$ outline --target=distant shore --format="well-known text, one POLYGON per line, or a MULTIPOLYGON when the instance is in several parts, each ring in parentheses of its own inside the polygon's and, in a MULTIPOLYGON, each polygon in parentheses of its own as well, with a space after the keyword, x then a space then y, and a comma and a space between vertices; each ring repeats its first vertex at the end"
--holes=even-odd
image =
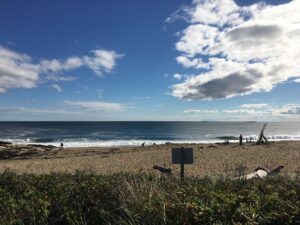
POLYGON ((279 142, 272 142, 267 145, 256 145, 253 143, 246 143, 241 146, 237 143, 226 144, 222 143, 208 144, 172 144, 154 145, 142 147, 95 147, 73 148, 65 148, 61 149, 56 147, 45 148, 38 145, 33 146, 19 145, 4 145, 0 146, 0 172, 8 169, 20 173, 30 173, 41 174, 55 172, 73 172, 77 170, 85 170, 97 173, 110 174, 121 172, 143 172, 159 174, 159 172, 152 169, 153 165, 159 165, 171 168, 173 174, 178 175, 180 166, 171 164, 171 149, 175 147, 190 147, 194 149, 194 165, 186 165, 186 174, 189 176, 232 176, 236 175, 237 171, 242 169, 244 173, 253 172, 254 168, 261 167, 271 169, 281 165, 285 166, 281 173, 288 175, 296 175, 300 170, 300 141, 281 141, 279 142))

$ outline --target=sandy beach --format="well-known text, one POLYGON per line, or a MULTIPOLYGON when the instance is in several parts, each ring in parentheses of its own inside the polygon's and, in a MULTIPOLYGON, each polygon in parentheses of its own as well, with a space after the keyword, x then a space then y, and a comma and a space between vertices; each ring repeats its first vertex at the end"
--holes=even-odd
POLYGON ((28 173, 41 174, 55 172, 73 172, 76 170, 82 170, 105 174, 110 174, 120 172, 143 172, 159 174, 160 173, 152 168, 154 164, 171 168, 174 175, 179 175, 179 165, 175 165, 171 164, 171 149, 175 147, 190 147, 194 149, 194 164, 185 166, 187 176, 214 176, 223 175, 234 176, 236 172, 236 168, 241 166, 245 167, 245 173, 251 172, 258 167, 262 167, 272 169, 280 165, 285 166, 281 174, 294 175, 300 170, 300 142, 294 141, 283 141, 281 142, 272 142, 267 145, 256 145, 253 143, 248 143, 241 146, 237 143, 225 145, 226 144, 169 144, 140 147, 121 147, 101 148, 97 147, 89 148, 56 148, 50 149, 39 146, 11 145, 1 146, 1 152, 6 151, 14 151, 14 153, 8 157, 2 157, 0 161, 0 172, 9 169, 18 173, 28 173))

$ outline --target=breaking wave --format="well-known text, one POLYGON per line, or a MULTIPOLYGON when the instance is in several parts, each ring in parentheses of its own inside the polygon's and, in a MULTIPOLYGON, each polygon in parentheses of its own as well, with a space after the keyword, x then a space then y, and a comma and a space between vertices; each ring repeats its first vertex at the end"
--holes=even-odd
MULTIPOLYGON (((60 143, 63 143, 65 147, 106 147, 129 146, 141 146, 144 142, 146 146, 155 144, 159 145, 169 143, 181 144, 186 143, 196 144, 215 143, 222 142, 226 140, 233 142, 237 142, 239 137, 228 135, 227 136, 211 137, 210 135, 209 139, 203 140, 192 140, 184 139, 186 140, 181 139, 177 140, 163 139, 148 140, 144 139, 137 139, 121 140, 123 139, 115 140, 95 140, 87 138, 60 139, 49 138, 23 139, 1 139, 0 141, 5 141, 10 142, 16 144, 38 144, 60 146, 60 143)), ((271 141, 296 140, 300 140, 300 135, 270 135, 266 138, 271 141)), ((258 137, 257 135, 245 135, 242 139, 247 140, 256 141, 258 137)))

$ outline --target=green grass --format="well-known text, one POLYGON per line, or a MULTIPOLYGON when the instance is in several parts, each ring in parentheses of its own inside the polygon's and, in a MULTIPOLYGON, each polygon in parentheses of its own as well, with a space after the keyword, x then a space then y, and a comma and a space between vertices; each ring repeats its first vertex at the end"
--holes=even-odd
POLYGON ((224 178, 213 179, 209 178, 198 179, 194 178, 187 179, 183 182, 173 178, 159 178, 144 174, 119 174, 106 176, 83 172, 78 172, 74 174, 64 174, 36 175, 26 174, 20 175, 7 171, 0 175, 0 224, 125 224, 266 224, 300 224, 300 180, 283 177, 246 181, 234 181, 224 178))

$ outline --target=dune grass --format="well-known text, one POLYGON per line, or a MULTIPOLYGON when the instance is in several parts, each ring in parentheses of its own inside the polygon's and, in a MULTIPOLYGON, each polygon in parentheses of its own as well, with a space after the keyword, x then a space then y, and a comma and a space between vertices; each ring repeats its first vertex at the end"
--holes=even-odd
POLYGON ((5 171, 0 176, 0 224, 296 224, 300 222, 300 180, 283 177, 276 177, 267 179, 244 181, 235 181, 225 178, 189 178, 182 182, 175 178, 161 178, 147 174, 126 174, 102 175, 78 171, 72 174, 68 173, 53 173, 45 175, 19 174, 9 171, 5 171))

